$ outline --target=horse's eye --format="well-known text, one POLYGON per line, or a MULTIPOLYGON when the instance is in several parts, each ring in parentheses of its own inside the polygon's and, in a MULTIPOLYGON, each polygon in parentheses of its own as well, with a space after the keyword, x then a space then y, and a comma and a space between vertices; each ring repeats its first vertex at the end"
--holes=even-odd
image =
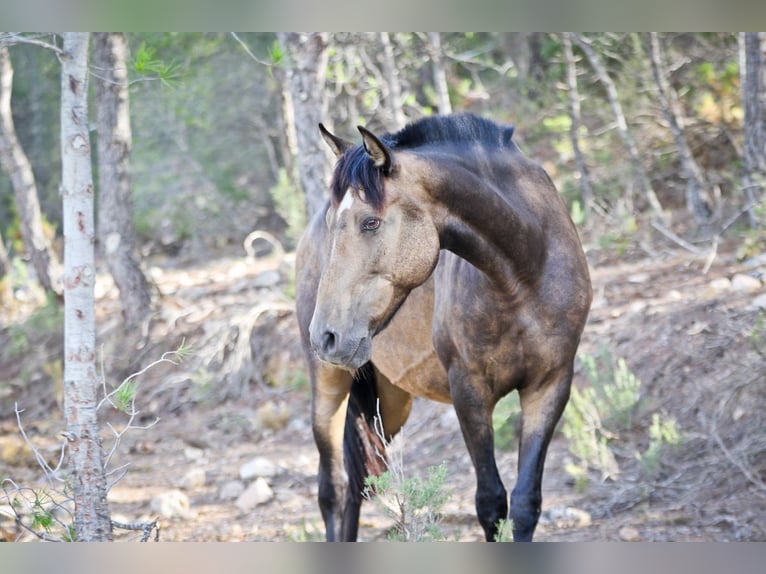
POLYGON ((363 222, 361 227, 362 231, 375 231, 380 227, 381 221, 378 217, 367 217, 363 222))

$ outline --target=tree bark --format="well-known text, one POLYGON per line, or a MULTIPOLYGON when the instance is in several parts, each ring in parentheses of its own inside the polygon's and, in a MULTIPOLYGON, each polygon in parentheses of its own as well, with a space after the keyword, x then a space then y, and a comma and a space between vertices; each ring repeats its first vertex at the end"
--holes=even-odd
POLYGON ((61 59, 61 130, 63 221, 65 244, 65 264, 64 287, 65 309, 64 406, 73 482, 75 509, 74 525, 77 541, 110 540, 113 534, 106 496, 107 490, 96 410, 96 391, 98 379, 96 369, 94 286, 96 277, 94 259, 94 194, 88 124, 88 55, 89 33, 65 33, 63 44, 64 54, 61 59))
POLYGON ((428 32, 428 50, 431 61, 434 85, 438 100, 438 110, 439 114, 448 114, 452 113, 452 109, 448 89, 447 78, 442 56, 441 37, 438 32, 428 32))
POLYGON ((631 158, 632 165, 644 194, 651 208, 661 219, 665 218, 662 207, 645 170, 635 141, 628 127, 626 119, 620 103, 615 85, 608 73, 599 55, 593 48, 588 41, 573 32, 571 37, 578 46, 582 49, 600 82, 605 88, 608 100, 614 115, 619 133, 631 158))
POLYGON ((672 86, 665 81, 666 67, 658 33, 652 31, 649 35, 649 55, 653 75, 663 113, 670 127, 679 156, 687 179, 686 200, 686 206, 688 211, 693 214, 698 225, 703 225, 709 221, 712 214, 705 178, 690 149, 683 131, 683 117, 677 95, 672 86))
POLYGON ((571 122, 570 129, 570 137, 576 162, 580 176, 581 200, 586 221, 589 217, 593 195, 588 167, 581 149, 579 132, 582 124, 581 117, 580 96, 577 81, 577 65, 572 46, 571 34, 566 32, 561 35, 567 69, 567 83, 571 122))
POLYGON ((17 137, 11 109, 11 98, 13 75, 13 69, 7 46, 0 45, 0 162, 11 179, 20 225, 22 238, 39 282, 46 291, 61 295, 61 265, 49 241, 43 232, 42 219, 35 179, 30 163, 17 137))
MULTIPOLYGON (((289 59, 289 64, 286 70, 286 84, 289 88, 288 101, 284 107, 291 112, 294 123, 295 144, 297 153, 296 161, 299 181, 306 198, 307 213, 309 218, 323 208, 330 181, 330 164, 318 131, 318 124, 324 120, 325 110, 325 89, 326 69, 328 58, 328 38, 326 33, 279 33, 278 38, 289 59)), ((286 113, 285 121, 289 123, 290 117, 286 113)), ((290 134, 289 124, 287 129, 290 134)))
POLYGON ((2 234, 0 232, 0 308, 10 305, 13 298, 12 290, 8 276, 10 272, 11 266, 10 260, 7 252, 2 234))
POLYGON ((127 46, 124 35, 120 33, 97 33, 93 35, 94 53, 94 64, 97 70, 96 85, 99 177, 98 204, 98 231, 99 243, 110 271, 120 292, 123 322, 123 328, 127 331, 139 331, 151 312, 151 293, 149 284, 140 266, 134 230, 130 174, 130 155, 132 144, 130 119, 127 68, 127 46))
POLYGON ((380 38, 383 49, 383 73, 385 80, 385 88, 386 104, 390 120, 388 123, 388 130, 394 131, 402 128, 406 122, 406 118, 403 110, 402 101, 402 93, 401 84, 399 80, 399 73, 396 67, 394 52, 389 32, 380 32, 380 38))
MULTIPOLYGON (((766 43, 766 34, 759 32, 739 33, 739 42, 742 103, 744 114, 744 170, 743 185, 746 203, 753 206, 762 199, 764 186, 766 182, 766 61, 764 61, 764 43, 766 43)), ((752 208, 748 213, 751 227, 759 225, 752 208)))

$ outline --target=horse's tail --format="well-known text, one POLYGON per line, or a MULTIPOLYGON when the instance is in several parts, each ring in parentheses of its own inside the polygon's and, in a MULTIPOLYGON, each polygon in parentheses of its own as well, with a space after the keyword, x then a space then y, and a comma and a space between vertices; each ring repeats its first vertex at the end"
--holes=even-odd
POLYGON ((365 479, 369 476, 378 476, 387 470, 387 464, 382 425, 380 418, 377 384, 373 365, 368 362, 356 372, 350 394, 345 425, 344 442, 344 456, 350 492, 356 500, 361 501, 365 487, 365 479))

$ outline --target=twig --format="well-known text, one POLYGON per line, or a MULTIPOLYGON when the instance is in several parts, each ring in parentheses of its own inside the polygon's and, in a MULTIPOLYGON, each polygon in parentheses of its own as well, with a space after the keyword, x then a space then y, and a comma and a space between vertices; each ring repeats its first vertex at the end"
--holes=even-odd
POLYGON ((66 54, 63 49, 53 44, 36 39, 35 37, 23 36, 19 33, 15 32, 7 32, 5 33, 0 33, 0 44, 13 45, 13 44, 22 43, 33 45, 54 51, 57 55, 62 56, 66 54))
POLYGON ((678 245, 696 255, 702 255, 704 251, 686 241, 668 229, 663 225, 656 221, 652 221, 651 224, 653 228, 678 245))
POLYGON ((245 43, 244 41, 240 39, 238 35, 234 32, 230 32, 230 34, 243 48, 250 57, 255 61, 260 64, 268 67, 272 67, 273 65, 272 63, 264 61, 260 59, 256 56, 254 54, 250 49, 245 43))
POLYGON ((124 530, 139 531, 143 532, 140 542, 147 542, 151 535, 152 531, 155 531, 155 542, 159 542, 159 536, 160 528, 157 518, 153 521, 148 523, 123 523, 112 520, 111 523, 113 527, 124 530))
POLYGON ((58 464, 52 469, 40 452, 31 442, 23 426, 21 419, 21 414, 24 410, 19 410, 18 403, 15 403, 14 409, 16 415, 18 428, 25 442, 33 452, 37 463, 42 468, 49 483, 52 485, 54 481, 66 482, 57 476, 59 470, 63 462, 67 441, 62 442, 61 453, 58 464))

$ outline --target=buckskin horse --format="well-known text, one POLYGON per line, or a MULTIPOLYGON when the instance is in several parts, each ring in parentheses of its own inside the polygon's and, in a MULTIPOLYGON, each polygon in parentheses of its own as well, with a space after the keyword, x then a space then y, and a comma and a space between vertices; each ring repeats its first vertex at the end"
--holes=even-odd
POLYGON ((426 117, 395 133, 378 136, 360 126, 362 145, 353 145, 319 126, 322 136, 338 158, 326 207, 313 218, 298 246, 296 279, 297 313, 312 386, 312 428, 319 455, 318 500, 328 540, 356 541, 365 477, 385 470, 384 447, 408 419, 414 395, 453 404, 476 473, 476 512, 488 542, 495 539, 500 519, 512 519, 514 541, 531 541, 542 509, 541 483, 547 447, 569 397, 575 356, 592 298, 588 267, 577 233, 563 201, 545 170, 524 156, 512 139, 513 129, 473 115, 426 117), (522 415, 516 483, 509 500, 495 462, 491 412, 501 398, 515 389, 519 393, 522 415))

